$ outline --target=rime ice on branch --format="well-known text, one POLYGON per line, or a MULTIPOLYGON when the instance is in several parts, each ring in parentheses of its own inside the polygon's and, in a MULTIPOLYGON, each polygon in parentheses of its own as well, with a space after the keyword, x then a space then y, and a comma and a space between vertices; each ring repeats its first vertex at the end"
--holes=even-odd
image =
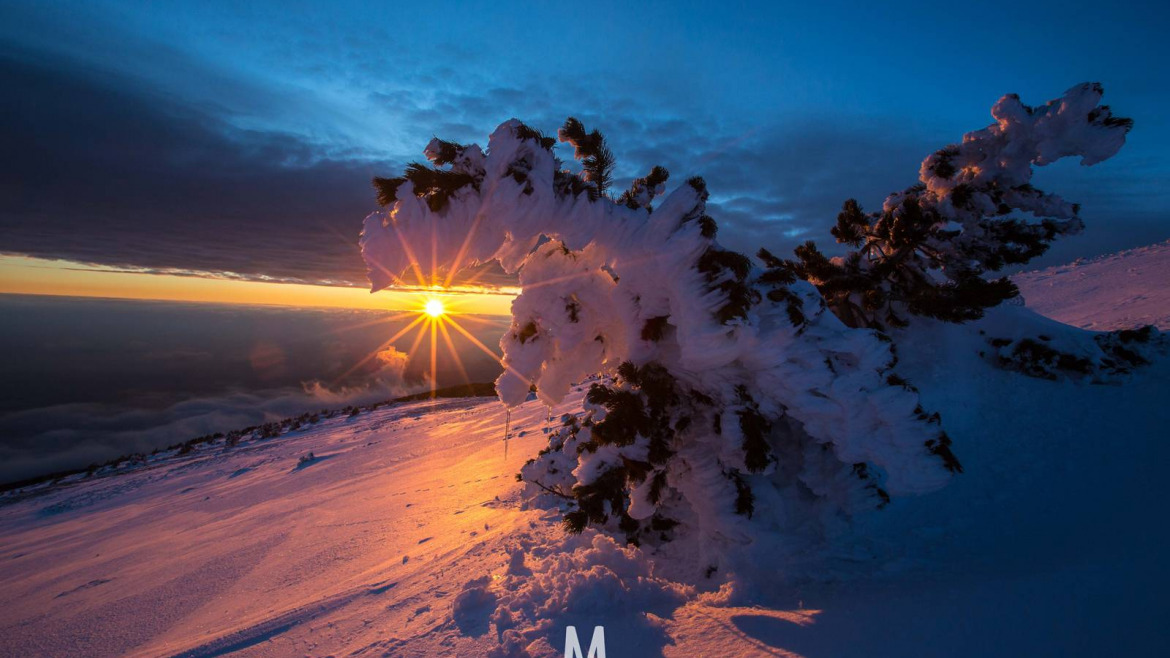
POLYGON ((1044 253, 1055 238, 1082 230, 1077 205, 1031 186, 1033 167, 1046 165, 1065 157, 1080 156, 1082 165, 1093 165, 1111 157, 1121 148, 1133 121, 1113 116, 1108 106, 1099 106, 1103 91, 1100 85, 1086 83, 1068 90, 1063 97, 1036 108, 1023 105, 1015 94, 1002 97, 991 109, 997 123, 964 136, 962 143, 945 147, 923 160, 917 185, 887 197, 881 212, 864 213, 855 200, 847 200, 832 232, 838 241, 856 248, 844 258, 829 260, 811 242, 797 249, 796 275, 815 283, 837 315, 850 326, 880 328, 906 326, 908 313, 957 322, 980 318, 985 310, 1019 294, 1007 277, 988 281, 983 276, 1007 265, 1024 263, 1044 253), (1039 221, 1008 217, 1014 213, 1028 213, 1039 221))

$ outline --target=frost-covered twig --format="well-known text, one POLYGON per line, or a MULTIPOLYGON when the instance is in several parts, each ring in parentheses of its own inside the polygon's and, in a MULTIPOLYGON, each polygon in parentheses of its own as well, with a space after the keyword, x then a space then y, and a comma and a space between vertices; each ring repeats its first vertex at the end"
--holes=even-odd
POLYGON ((526 483, 531 484, 548 493, 566 500, 574 501, 573 497, 557 489, 545 485, 538 480, 533 479, 531 480, 524 480, 526 483))

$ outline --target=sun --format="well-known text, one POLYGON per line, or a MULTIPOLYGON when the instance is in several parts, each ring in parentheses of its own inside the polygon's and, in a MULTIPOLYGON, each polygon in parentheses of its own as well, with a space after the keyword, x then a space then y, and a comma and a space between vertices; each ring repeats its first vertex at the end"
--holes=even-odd
POLYGON ((426 301, 423 311, 429 316, 433 318, 437 318, 442 317, 445 313, 444 305, 439 299, 431 299, 426 301))
POLYGON ((365 365, 376 359, 381 352, 412 332, 415 334, 407 354, 408 360, 413 359, 429 335, 430 390, 432 398, 437 397, 439 344, 444 343, 451 362, 465 384, 470 385, 471 381, 453 338, 457 334, 481 352, 531 385, 525 378, 502 361, 500 355, 489 348, 462 324, 464 320, 470 323, 492 323, 463 311, 458 296, 437 292, 428 292, 418 296, 410 308, 384 318, 355 326, 384 322, 395 323, 409 319, 408 323, 370 352, 335 380, 335 384, 365 365))

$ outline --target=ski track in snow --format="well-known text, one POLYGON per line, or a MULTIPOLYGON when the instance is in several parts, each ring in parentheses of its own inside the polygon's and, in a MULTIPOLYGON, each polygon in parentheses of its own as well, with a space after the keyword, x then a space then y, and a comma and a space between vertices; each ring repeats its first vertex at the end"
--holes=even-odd
MULTIPOLYGON (((501 655, 563 656, 565 625, 574 624, 586 647, 594 624, 606 625, 607 656, 1048 656, 1153 655, 1165 650, 1162 610, 1168 585, 1164 466, 1170 462, 1164 427, 1170 426, 1170 364, 1164 359, 1121 384, 1100 386, 1033 379, 991 368, 967 344, 969 334, 951 326, 902 349, 899 371, 922 390, 924 406, 940 411, 966 472, 945 489, 854 518, 854 530, 825 557, 780 556, 734 589, 670 581, 656 574, 645 555, 591 533, 566 538, 556 510, 526 507, 514 475, 545 443, 546 408, 534 400, 514 410, 508 457, 504 458, 502 406, 490 399, 424 401, 386 407, 351 418, 336 417, 293 433, 224 450, 222 443, 140 468, 0 497, 0 655, 263 656, 474 656, 488 654, 508 632, 513 640, 501 655), (310 451, 317 459, 297 464, 310 451)), ((1111 328, 1167 319, 1170 307, 1165 291, 1170 243, 1018 277, 1029 305, 1082 327, 1111 328)), ((551 416, 580 411, 579 388, 551 416)))

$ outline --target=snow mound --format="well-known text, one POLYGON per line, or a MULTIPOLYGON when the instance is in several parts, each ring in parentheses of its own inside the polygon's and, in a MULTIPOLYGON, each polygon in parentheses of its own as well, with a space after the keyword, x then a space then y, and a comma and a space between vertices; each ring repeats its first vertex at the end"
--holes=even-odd
MULTIPOLYGON (((573 624, 575 620, 605 620, 609 637, 620 638, 623 655, 648 654, 668 642, 667 628, 663 620, 694 594, 692 587, 651 576, 651 563, 637 548, 618 545, 612 538, 591 531, 559 542, 530 547, 529 567, 513 565, 497 584, 502 600, 490 618, 500 637, 500 645, 490 656, 524 657, 557 654, 564 627, 573 624)), ((518 551, 512 555, 525 555, 518 551)))

